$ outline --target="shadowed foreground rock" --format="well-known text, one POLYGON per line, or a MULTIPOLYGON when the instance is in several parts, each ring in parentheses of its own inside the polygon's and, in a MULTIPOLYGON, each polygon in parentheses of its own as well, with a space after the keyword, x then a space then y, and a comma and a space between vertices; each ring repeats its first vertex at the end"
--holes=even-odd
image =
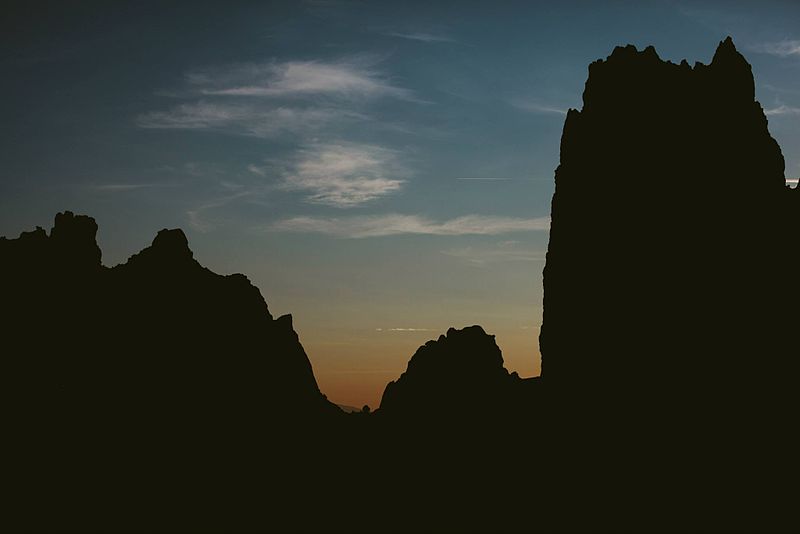
POLYGON ((609 57, 590 64, 581 111, 570 110, 565 121, 552 208, 552 223, 544 277, 544 320, 540 338, 543 379, 566 398, 582 405, 586 400, 617 402, 616 411, 659 410, 752 424, 796 401, 797 345, 792 323, 799 290, 784 275, 798 266, 798 249, 795 245, 800 195, 786 186, 782 152, 768 130, 765 114, 754 98, 754 82, 750 66, 729 38, 720 44, 709 65, 663 62, 651 46, 639 52, 633 46, 617 47, 609 57))
POLYGON ((751 68, 729 38, 720 43, 709 65, 663 62, 653 48, 617 47, 609 57, 590 64, 581 110, 570 110, 566 116, 552 202, 550 238, 544 272, 544 316, 540 339, 542 378, 557 430, 573 452, 552 454, 564 476, 600 471, 605 502, 638 503, 633 487, 652 493, 642 510, 655 505, 648 527, 665 529, 766 531, 797 528, 797 518, 789 515, 791 496, 787 481, 797 479, 798 347, 795 320, 799 286, 786 277, 800 266, 800 250, 796 245, 800 194, 786 185, 782 152, 768 130, 766 117, 755 97, 751 68))
POLYGON ((161 230, 151 245, 113 269, 101 266, 101 253, 95 241, 97 226, 93 219, 67 212, 58 214, 49 236, 41 229, 21 235, 18 239, 0 240, 6 342, 14 344, 13 357, 3 358, 5 389, 44 405, 75 406, 78 414, 96 410, 114 411, 114 419, 129 410, 151 422, 161 421, 169 427, 192 416, 184 409, 188 403, 195 407, 205 422, 249 417, 270 418, 260 407, 269 402, 280 402, 291 416, 316 416, 337 411, 319 392, 309 361, 292 328, 290 315, 274 320, 260 292, 242 275, 218 276, 195 261, 182 230, 161 230), (208 410, 197 409, 208 403, 208 410))
MULTIPOLYGON (((58 214, 50 234, 39 228, 16 239, 0 239, 3 342, 2 370, 3 429, 12 464, 20 472, 6 479, 20 503, 12 508, 23 518, 18 528, 46 530, 196 529, 198 525, 210 526, 214 512, 253 499, 271 502, 285 515, 297 504, 292 491, 314 495, 307 477, 315 462, 304 455, 327 427, 344 414, 319 392, 310 364, 287 315, 274 320, 260 292, 241 274, 221 276, 201 266, 194 258, 182 230, 161 230, 151 245, 115 268, 102 267, 94 219, 66 212, 58 214)), ((230 518, 216 517, 218 527, 251 525, 251 514, 230 518)), ((287 520, 274 511, 260 526, 279 530, 287 520)))

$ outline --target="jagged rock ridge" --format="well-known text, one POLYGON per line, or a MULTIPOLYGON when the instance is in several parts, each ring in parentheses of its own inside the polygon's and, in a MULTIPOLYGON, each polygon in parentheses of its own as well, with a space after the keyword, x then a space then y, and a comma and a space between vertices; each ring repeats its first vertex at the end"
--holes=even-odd
POLYGON ((3 324, 6 328, 5 342, 15 348, 3 360, 4 393, 29 399, 49 418, 61 410, 74 410, 87 425, 112 412, 119 423, 169 427, 179 421, 183 432, 216 422, 229 426, 237 421, 252 429, 256 420, 271 420, 279 415, 266 408, 280 402, 292 417, 316 416, 337 411, 319 391, 311 365, 293 329, 290 315, 274 320, 260 292, 241 274, 221 276, 200 265, 195 259, 182 230, 161 230, 151 245, 114 268, 101 266, 101 252, 95 241, 97 226, 93 219, 68 212, 58 214, 49 236, 40 228, 14 239, 0 239, 0 260, 4 290, 3 324))

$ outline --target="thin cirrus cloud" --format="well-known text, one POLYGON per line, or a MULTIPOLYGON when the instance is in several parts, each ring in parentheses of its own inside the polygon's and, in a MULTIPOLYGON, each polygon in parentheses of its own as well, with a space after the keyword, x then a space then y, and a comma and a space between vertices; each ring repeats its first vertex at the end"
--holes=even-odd
POLYGON ((482 266, 502 262, 536 262, 545 260, 545 255, 543 252, 527 249, 518 242, 514 241, 506 241, 490 246, 472 246, 442 250, 442 254, 464 260, 474 265, 482 266))
POLYGON ((263 138, 270 138, 286 133, 293 134, 318 130, 332 123, 338 124, 364 118, 361 114, 353 111, 337 108, 310 107, 306 108, 290 107, 260 107, 251 105, 200 101, 178 105, 167 111, 155 111, 141 115, 136 119, 139 127, 153 129, 204 130, 263 138))
POLYGON ((407 100, 414 100, 413 92, 395 85, 373 66, 375 61, 369 58, 355 57, 332 62, 316 61, 293 61, 229 66, 224 68, 190 73, 187 77, 188 83, 204 95, 251 97, 299 97, 317 95, 344 98, 361 98, 390 97, 407 100))
MULTIPOLYGON (((286 190, 303 192, 307 202, 341 208, 354 207, 398 191, 402 188, 408 172, 399 161, 397 151, 374 145, 360 144, 331 143, 313 145, 300 149, 284 174, 280 187, 286 190)), ((267 173, 261 167, 249 166, 250 171, 261 176, 267 173)))
POLYGON ((773 108, 765 109, 764 113, 768 116, 795 115, 800 115, 800 108, 788 106, 782 104, 778 106, 773 108))
POLYGON ((274 231, 309 233, 318 233, 341 238, 361 238, 378 237, 407 234, 451 236, 460 235, 495 235, 514 232, 535 231, 545 231, 549 229, 550 217, 532 218, 520 218, 496 216, 468 215, 440 222, 416 215, 389 214, 383 215, 333 218, 302 216, 294 217, 278 221, 269 226, 267 230, 274 231))
POLYGON ((566 115, 568 110, 564 108, 540 102, 535 100, 525 99, 511 99, 509 102, 512 106, 518 109, 532 113, 543 114, 566 115))
POLYGON ((785 39, 780 41, 760 43, 751 47, 753 51, 764 53, 781 57, 800 56, 800 40, 793 40, 785 39))
POLYGON ((410 328, 398 327, 396 328, 376 328, 375 330, 379 332, 426 332, 433 331, 433 329, 427 328, 410 328))
POLYGON ((430 43, 454 43, 458 41, 450 37, 443 35, 420 32, 412 32, 408 33, 398 32, 389 32, 384 35, 409 40, 430 43))
POLYGON ((328 126, 339 127, 349 122, 371 120, 368 116, 358 110, 365 101, 381 98, 391 98, 422 103, 411 90, 396 85, 375 67, 377 60, 365 56, 348 58, 337 61, 294 61, 253 64, 238 64, 191 72, 185 75, 186 87, 174 95, 191 100, 164 110, 153 111, 139 115, 135 121, 141 128, 160 129, 201 130, 266 138, 287 134, 315 134, 328 126))
POLYGON ((177 184, 155 183, 108 183, 104 184, 98 184, 90 185, 89 188, 97 191, 110 192, 125 192, 146 189, 168 187, 174 186, 177 184))

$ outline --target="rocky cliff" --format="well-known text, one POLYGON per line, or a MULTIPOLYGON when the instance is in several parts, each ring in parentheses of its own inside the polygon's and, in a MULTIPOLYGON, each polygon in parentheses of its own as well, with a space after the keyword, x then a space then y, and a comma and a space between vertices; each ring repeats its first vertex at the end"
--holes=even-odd
POLYGON ((720 43, 710 64, 662 61, 653 48, 617 47, 608 58, 590 64, 581 110, 570 110, 565 122, 552 202, 552 224, 544 274, 544 317, 540 340, 543 379, 570 400, 587 406, 612 397, 644 421, 655 403, 678 414, 697 409, 709 416, 753 419, 786 402, 797 370, 791 318, 798 291, 783 276, 798 265, 793 233, 799 211, 797 194, 785 185, 782 151, 770 134, 766 117, 755 97, 752 69, 729 38, 720 43))

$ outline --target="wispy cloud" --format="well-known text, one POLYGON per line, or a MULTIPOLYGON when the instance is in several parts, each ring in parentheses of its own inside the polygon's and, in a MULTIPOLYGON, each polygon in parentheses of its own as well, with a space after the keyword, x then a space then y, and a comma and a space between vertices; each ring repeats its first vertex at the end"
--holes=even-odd
POLYGON ((90 188, 98 191, 111 192, 125 192, 152 188, 173 187, 177 184, 159 183, 142 183, 138 184, 132 183, 110 183, 106 184, 99 184, 89 185, 90 188))
POLYGON ((565 115, 569 109, 540 102, 536 100, 517 98, 509 100, 509 103, 514 107, 528 112, 542 114, 548 114, 565 115))
MULTIPOLYGON (((241 198, 250 196, 254 193, 252 190, 242 189, 206 202, 186 211, 188 222, 191 228, 199 232, 206 232, 215 229, 215 224, 207 218, 205 214, 207 211, 222 207, 241 198)), ((229 189, 229 187, 223 186, 229 189)))
POLYGON ((448 36, 444 35, 421 32, 412 32, 408 33, 398 32, 389 32, 384 35, 428 43, 453 43, 458 41, 448 36))
POLYGON ((513 180, 512 178, 504 177, 457 177, 456 180, 469 181, 508 181, 513 180))
POLYGON ((185 74, 185 84, 180 90, 169 93, 173 98, 180 98, 184 101, 168 109, 151 111, 137 116, 136 123, 143 128, 158 129, 201 130, 265 138, 292 135, 309 139, 328 129, 339 129, 354 122, 374 124, 373 119, 364 112, 368 102, 382 98, 391 98, 422 103, 411 90, 397 85, 378 68, 379 59, 363 55, 348 57, 333 61, 295 61, 234 64, 193 71, 185 74))
POLYGON ((778 106, 773 108, 765 109, 764 113, 768 116, 793 115, 800 115, 800 108, 788 106, 782 104, 778 106))
POLYGON ((545 253, 541 251, 536 251, 526 248, 520 243, 516 241, 505 241, 491 246, 472 246, 443 250, 442 254, 464 260, 475 265, 482 266, 499 262, 520 261, 526 262, 545 261, 545 253))
POLYGON ((434 329, 426 328, 405 328, 399 327, 401 328, 376 328, 376 331, 383 332, 423 332, 434 331, 434 329))
POLYGON ((760 43, 749 47, 754 51, 764 53, 781 57, 800 56, 800 40, 793 40, 785 39, 780 41, 760 43))
POLYGON ((324 95, 349 99, 358 98, 390 97, 414 101, 413 91, 395 85, 375 67, 376 60, 360 56, 332 62, 318 61, 293 61, 238 65, 193 72, 186 76, 190 86, 206 95, 252 97, 298 97, 316 95, 324 95))
POLYGON ((358 144, 316 144, 299 150, 289 168, 284 174, 282 188, 304 192, 308 202, 342 208, 347 208, 356 206, 398 191, 404 183, 407 170, 399 163, 396 151, 374 145, 358 144))
POLYGON ((181 104, 167 111, 155 111, 140 115, 137 119, 137 123, 141 128, 160 129, 205 130, 257 137, 268 138, 288 133, 293 134, 317 131, 330 124, 341 124, 345 122, 365 118, 361 114, 343 109, 314 107, 302 108, 280 107, 265 108, 249 105, 201 101, 197 102, 181 104))
POLYGON ((361 238, 411 234, 452 236, 457 235, 494 235, 514 232, 535 231, 545 231, 549 229, 549 218, 520 218, 496 216, 474 215, 463 216, 440 222, 416 215, 388 214, 384 215, 331 218, 302 216, 285 219, 274 223, 267 228, 272 231, 319 233, 342 238, 361 238))
POLYGON ((252 173, 257 175, 263 177, 267 176, 267 172, 264 168, 257 166, 253 164, 251 164, 247 166, 247 170, 252 173))

